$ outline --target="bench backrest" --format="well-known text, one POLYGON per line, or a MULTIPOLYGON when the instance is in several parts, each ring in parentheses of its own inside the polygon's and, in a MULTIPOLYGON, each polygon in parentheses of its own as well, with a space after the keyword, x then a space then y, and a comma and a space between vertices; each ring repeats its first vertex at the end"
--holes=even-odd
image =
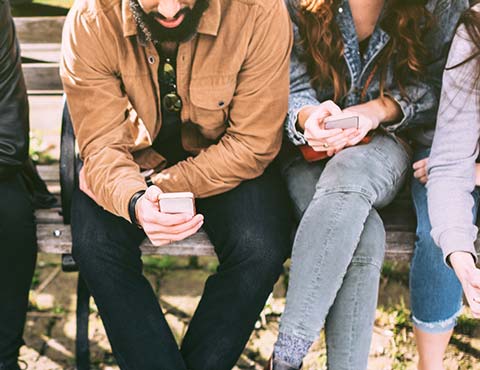
POLYGON ((23 70, 25 77, 29 95, 49 95, 62 94, 63 89, 59 75, 59 68, 61 37, 63 25, 65 20, 65 16, 57 16, 53 17, 15 17, 14 20, 21 49, 23 70))

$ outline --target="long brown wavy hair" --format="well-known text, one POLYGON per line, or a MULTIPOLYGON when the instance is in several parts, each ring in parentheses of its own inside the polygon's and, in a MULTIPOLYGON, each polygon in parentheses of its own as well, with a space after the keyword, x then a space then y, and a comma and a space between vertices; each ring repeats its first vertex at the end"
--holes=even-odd
MULTIPOLYGON (((463 13, 459 20, 459 24, 463 24, 467 32, 469 38, 473 44, 473 53, 467 58, 463 61, 453 66, 447 66, 447 70, 453 69, 461 66, 475 59, 477 63, 477 68, 474 76, 471 76, 472 88, 480 90, 480 12, 474 10, 471 8, 463 13)), ((476 0, 473 5, 474 6, 480 3, 480 0, 476 0)), ((479 97, 479 103, 480 101, 480 95, 479 97)))
MULTIPOLYGON (((346 78, 347 67, 343 57, 344 53, 344 45, 340 30, 335 20, 334 9, 338 8, 341 0, 298 0, 297 12, 298 16, 298 22, 302 45, 305 51, 304 57, 313 87, 333 86, 334 94, 334 101, 339 101, 348 91, 346 78)), ((404 96, 404 84, 412 78, 419 78, 425 70, 425 63, 428 57, 428 53, 424 43, 424 36, 433 23, 433 18, 425 8, 426 0, 387 0, 385 12, 380 25, 391 37, 389 42, 378 57, 377 62, 378 68, 376 73, 380 73, 380 95, 383 96, 388 65, 395 54, 394 78, 404 96)))

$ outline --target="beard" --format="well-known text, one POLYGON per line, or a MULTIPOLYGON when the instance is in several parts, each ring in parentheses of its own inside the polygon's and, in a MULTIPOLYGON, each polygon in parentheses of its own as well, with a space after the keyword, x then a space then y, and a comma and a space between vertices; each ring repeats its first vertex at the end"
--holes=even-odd
POLYGON ((193 8, 183 8, 177 15, 177 17, 184 15, 184 18, 180 25, 174 28, 168 28, 161 25, 156 19, 161 19, 162 17, 159 13, 155 12, 146 13, 140 5, 137 0, 130 0, 130 8, 138 28, 142 31, 148 41, 151 41, 155 44, 168 41, 173 42, 183 42, 189 40, 196 33, 201 17, 206 9, 208 8, 208 0, 197 0, 193 8))

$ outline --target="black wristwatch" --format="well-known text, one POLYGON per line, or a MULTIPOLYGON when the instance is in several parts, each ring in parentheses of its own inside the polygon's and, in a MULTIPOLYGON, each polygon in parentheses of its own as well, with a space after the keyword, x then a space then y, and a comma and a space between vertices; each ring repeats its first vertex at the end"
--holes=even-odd
POLYGON ((131 198, 129 202, 128 209, 128 213, 132 224, 139 226, 138 221, 136 217, 135 207, 138 200, 145 192, 145 190, 141 190, 141 191, 136 192, 131 198))

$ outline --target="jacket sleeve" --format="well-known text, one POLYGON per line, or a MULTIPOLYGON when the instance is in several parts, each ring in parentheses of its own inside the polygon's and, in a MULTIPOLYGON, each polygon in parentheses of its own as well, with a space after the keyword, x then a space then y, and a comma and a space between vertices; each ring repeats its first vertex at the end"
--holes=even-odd
POLYGON ((446 62, 451 41, 455 33, 456 26, 461 15, 469 6, 467 0, 452 1, 438 0, 430 0, 427 5, 427 9, 432 13, 434 25, 432 30, 429 31, 425 40, 429 53, 429 60, 425 77, 417 81, 409 81, 405 87, 405 96, 401 94, 400 88, 395 87, 386 94, 395 100, 401 108, 403 115, 401 121, 386 125, 386 129, 391 132, 398 132, 407 128, 422 127, 432 127, 435 123, 440 95, 442 73, 446 62))
POLYGON ((131 152, 135 144, 131 129, 132 125, 128 114, 129 100, 122 88, 120 79, 115 75, 117 58, 107 56, 104 50, 112 50, 111 44, 108 48, 102 40, 114 40, 114 36, 108 33, 113 31, 105 27, 99 31, 97 18, 88 18, 73 7, 66 20, 62 38, 62 56, 60 71, 70 113, 81 156, 84 161, 85 178, 88 186, 95 196, 99 205, 108 211, 129 221, 128 206, 130 199, 136 192, 146 189, 146 185, 131 152), (103 32, 101 40, 98 35, 103 32))
POLYGON ((27 158, 29 141, 28 136, 29 128, 28 103, 25 84, 21 68, 21 60, 20 51, 16 35, 13 21, 8 4, 5 0, 0 0, 0 178, 7 176, 17 171, 22 165, 27 158))
MULTIPOLYGON (((436 244, 442 248, 445 259, 453 252, 458 251, 470 252, 476 258, 474 245, 477 235, 477 228, 473 222, 474 218, 472 213, 474 204, 472 193, 475 187, 475 163, 479 153, 480 119, 478 100, 479 94, 478 86, 471 88, 478 68, 478 57, 459 67, 446 70, 443 77, 443 86, 438 118, 429 164, 429 179, 427 185, 429 214, 432 226, 431 234, 436 244)), ((472 42, 468 40, 464 28, 460 27, 451 49, 448 66, 454 66, 470 57, 474 51, 472 42)))
POLYGON ((248 51, 237 78, 237 83, 234 96, 230 106, 228 126, 225 133, 217 144, 212 145, 195 157, 191 157, 161 172, 154 180, 163 191, 191 191, 198 197, 206 197, 232 189, 243 181, 258 177, 279 152, 282 138, 282 127, 287 112, 289 73, 288 75, 289 59, 292 42, 290 21, 283 1, 278 0, 268 9, 259 6, 256 16, 248 51))

